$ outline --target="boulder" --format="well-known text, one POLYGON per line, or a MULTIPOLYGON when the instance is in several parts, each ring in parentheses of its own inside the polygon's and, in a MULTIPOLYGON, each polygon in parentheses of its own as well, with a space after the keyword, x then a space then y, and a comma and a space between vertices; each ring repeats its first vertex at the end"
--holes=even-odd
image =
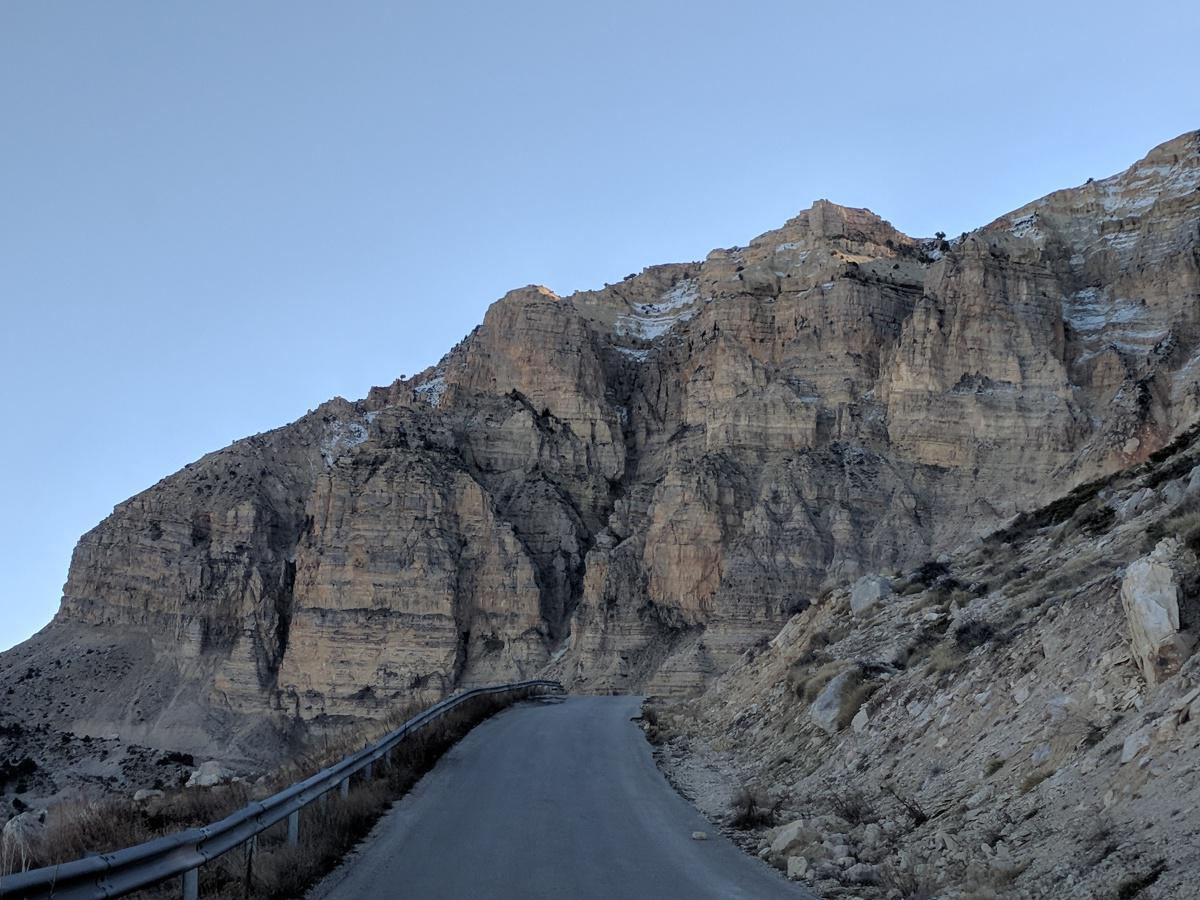
POLYGON ((209 760, 203 763, 193 772, 186 783, 186 787, 210 787, 231 780, 233 773, 218 762, 209 760))
POLYGON ((1133 493, 1123 502, 1118 505, 1117 512, 1120 521, 1125 522, 1135 517, 1153 503, 1155 496, 1154 491, 1149 488, 1141 488, 1133 493))
POLYGON ((164 791, 156 789, 147 789, 143 788, 138 790, 133 797, 134 803, 144 803, 164 796, 164 791))
POLYGON ((848 868, 845 873, 845 880, 850 883, 857 884, 876 884, 880 879, 880 872, 877 866, 864 863, 856 863, 848 868))
POLYGON ((860 683, 861 676, 857 668, 852 668, 834 677, 821 691, 811 705, 810 716, 814 724, 829 734, 834 734, 839 730, 842 710, 850 692, 860 683))
POLYGON ((24 872, 31 864, 37 843, 45 829, 47 809, 30 809, 16 815, 8 821, 0 832, 0 859, 4 860, 7 865, 24 872))
POLYGON ((1188 477, 1186 488, 1187 493, 1194 494, 1200 491, 1200 465, 1196 465, 1191 471, 1188 477))
POLYGON ((1191 637, 1180 632, 1179 605, 1181 548, 1178 539, 1169 537, 1161 540, 1151 553, 1130 564, 1123 579, 1120 593, 1129 631, 1131 651, 1147 683, 1154 685, 1178 671, 1190 652, 1194 643, 1191 637))
POLYGON ((1130 762, 1150 747, 1152 725, 1145 725, 1127 736, 1123 744, 1120 760, 1122 765, 1130 762))
POLYGON ((784 858, 790 855, 798 848, 819 838, 818 832, 808 824, 806 820, 800 819, 782 826, 778 831, 770 847, 772 855, 780 858, 784 858))
POLYGON ((808 861, 804 856, 790 856, 787 860, 787 877, 794 880, 803 878, 807 874, 809 866, 808 861))
POLYGON ((890 581, 878 575, 866 575, 856 581, 851 590, 850 601, 851 612, 860 616, 893 594, 890 581))

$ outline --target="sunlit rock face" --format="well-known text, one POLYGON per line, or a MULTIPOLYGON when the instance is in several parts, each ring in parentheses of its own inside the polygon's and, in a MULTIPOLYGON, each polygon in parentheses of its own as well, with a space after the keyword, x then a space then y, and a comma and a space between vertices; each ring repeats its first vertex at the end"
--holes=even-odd
POLYGON ((540 286, 517 289, 492 305, 481 324, 434 367, 352 403, 336 398, 294 423, 212 453, 123 504, 79 542, 55 623, 13 654, 139 642, 121 698, 61 707, 55 720, 181 744, 178 721, 202 710, 208 729, 242 736, 345 716, 376 716, 403 699, 433 699, 461 686, 547 672, 582 690, 686 692, 699 687, 829 586, 919 563, 1088 478, 1144 458, 1198 415, 1200 139, 1192 132, 1163 145, 1122 174, 1056 193, 952 240, 910 238, 870 212, 822 201, 744 247, 713 251, 703 262, 657 266, 602 289, 561 297, 540 286))

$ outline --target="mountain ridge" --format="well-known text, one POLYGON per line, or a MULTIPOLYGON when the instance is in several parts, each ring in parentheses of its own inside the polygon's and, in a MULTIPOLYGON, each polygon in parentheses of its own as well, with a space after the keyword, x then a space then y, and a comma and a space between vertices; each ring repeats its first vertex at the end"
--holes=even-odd
MULTIPOLYGON (((1200 412, 1197 225, 1200 221, 1200 131, 1164 143, 1121 174, 1049 194, 956 239, 907 237, 871 211, 821 201, 741 247, 712 250, 703 261, 654 265, 618 283, 561 297, 535 285, 509 291, 439 363, 352 402, 336 397, 296 421, 213 452, 126 501, 79 542, 55 622, 0 659, 0 680, 9 685, 35 656, 82 657, 102 646, 121 659, 121 697, 99 698, 93 674, 64 675, 70 697, 42 710, 46 723, 83 734, 118 734, 145 744, 246 760, 269 758, 291 739, 349 717, 377 716, 404 699, 432 699, 465 684, 545 672, 585 690, 684 693, 700 688, 822 592, 863 574, 904 569, 984 532, 1080 482, 1137 462, 1165 444, 1200 412)), ((43 677, 14 685, 14 708, 37 708, 56 682, 43 677)))

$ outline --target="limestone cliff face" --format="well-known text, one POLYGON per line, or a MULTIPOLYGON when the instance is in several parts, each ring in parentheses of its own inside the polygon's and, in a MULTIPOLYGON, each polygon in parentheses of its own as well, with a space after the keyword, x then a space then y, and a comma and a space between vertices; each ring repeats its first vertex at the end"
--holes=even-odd
MULTIPOLYGON (((822 202, 744 247, 713 251, 703 262, 654 267, 617 284, 563 298, 536 286, 510 292, 438 366, 351 403, 337 398, 292 424, 213 453, 120 506, 78 544, 58 618, 40 637, 139 634, 221 723, 265 718, 281 726, 333 716, 373 715, 401 698, 438 696, 460 685, 548 671, 583 689, 685 691, 699 686, 826 588, 866 572, 908 567, 1094 475, 1138 461, 1200 414, 1200 132, 1166 143, 1122 174, 1050 195, 954 241, 910 239, 870 212, 822 202)), ((139 725, 145 741, 172 715, 172 697, 156 697, 104 713, 111 731, 139 725)))

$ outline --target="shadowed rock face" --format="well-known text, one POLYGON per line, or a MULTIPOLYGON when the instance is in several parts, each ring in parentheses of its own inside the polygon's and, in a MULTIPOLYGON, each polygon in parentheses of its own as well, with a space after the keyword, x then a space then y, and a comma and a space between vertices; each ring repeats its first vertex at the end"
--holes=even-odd
MULTIPOLYGON (((214 452, 121 505, 78 543, 58 616, 47 630, 10 654, 1 676, 37 652, 137 641, 135 674, 120 698, 45 713, 59 725, 127 733, 148 744, 195 744, 196 709, 206 717, 203 730, 247 755, 263 754, 262 727, 377 714, 402 698, 433 699, 460 685, 549 671, 581 689, 671 692, 697 688, 831 584, 920 562, 1088 478, 1145 457, 1195 418, 1200 397, 1199 135, 1192 132, 1165 144, 1121 175, 1050 195, 954 241, 913 240, 870 212, 821 202, 745 247, 714 251, 703 262, 654 267, 615 285, 562 298, 539 286, 511 291, 436 367, 352 403, 337 398, 290 425, 214 452)), ((16 702, 36 702, 30 678, 16 687, 16 702)))

